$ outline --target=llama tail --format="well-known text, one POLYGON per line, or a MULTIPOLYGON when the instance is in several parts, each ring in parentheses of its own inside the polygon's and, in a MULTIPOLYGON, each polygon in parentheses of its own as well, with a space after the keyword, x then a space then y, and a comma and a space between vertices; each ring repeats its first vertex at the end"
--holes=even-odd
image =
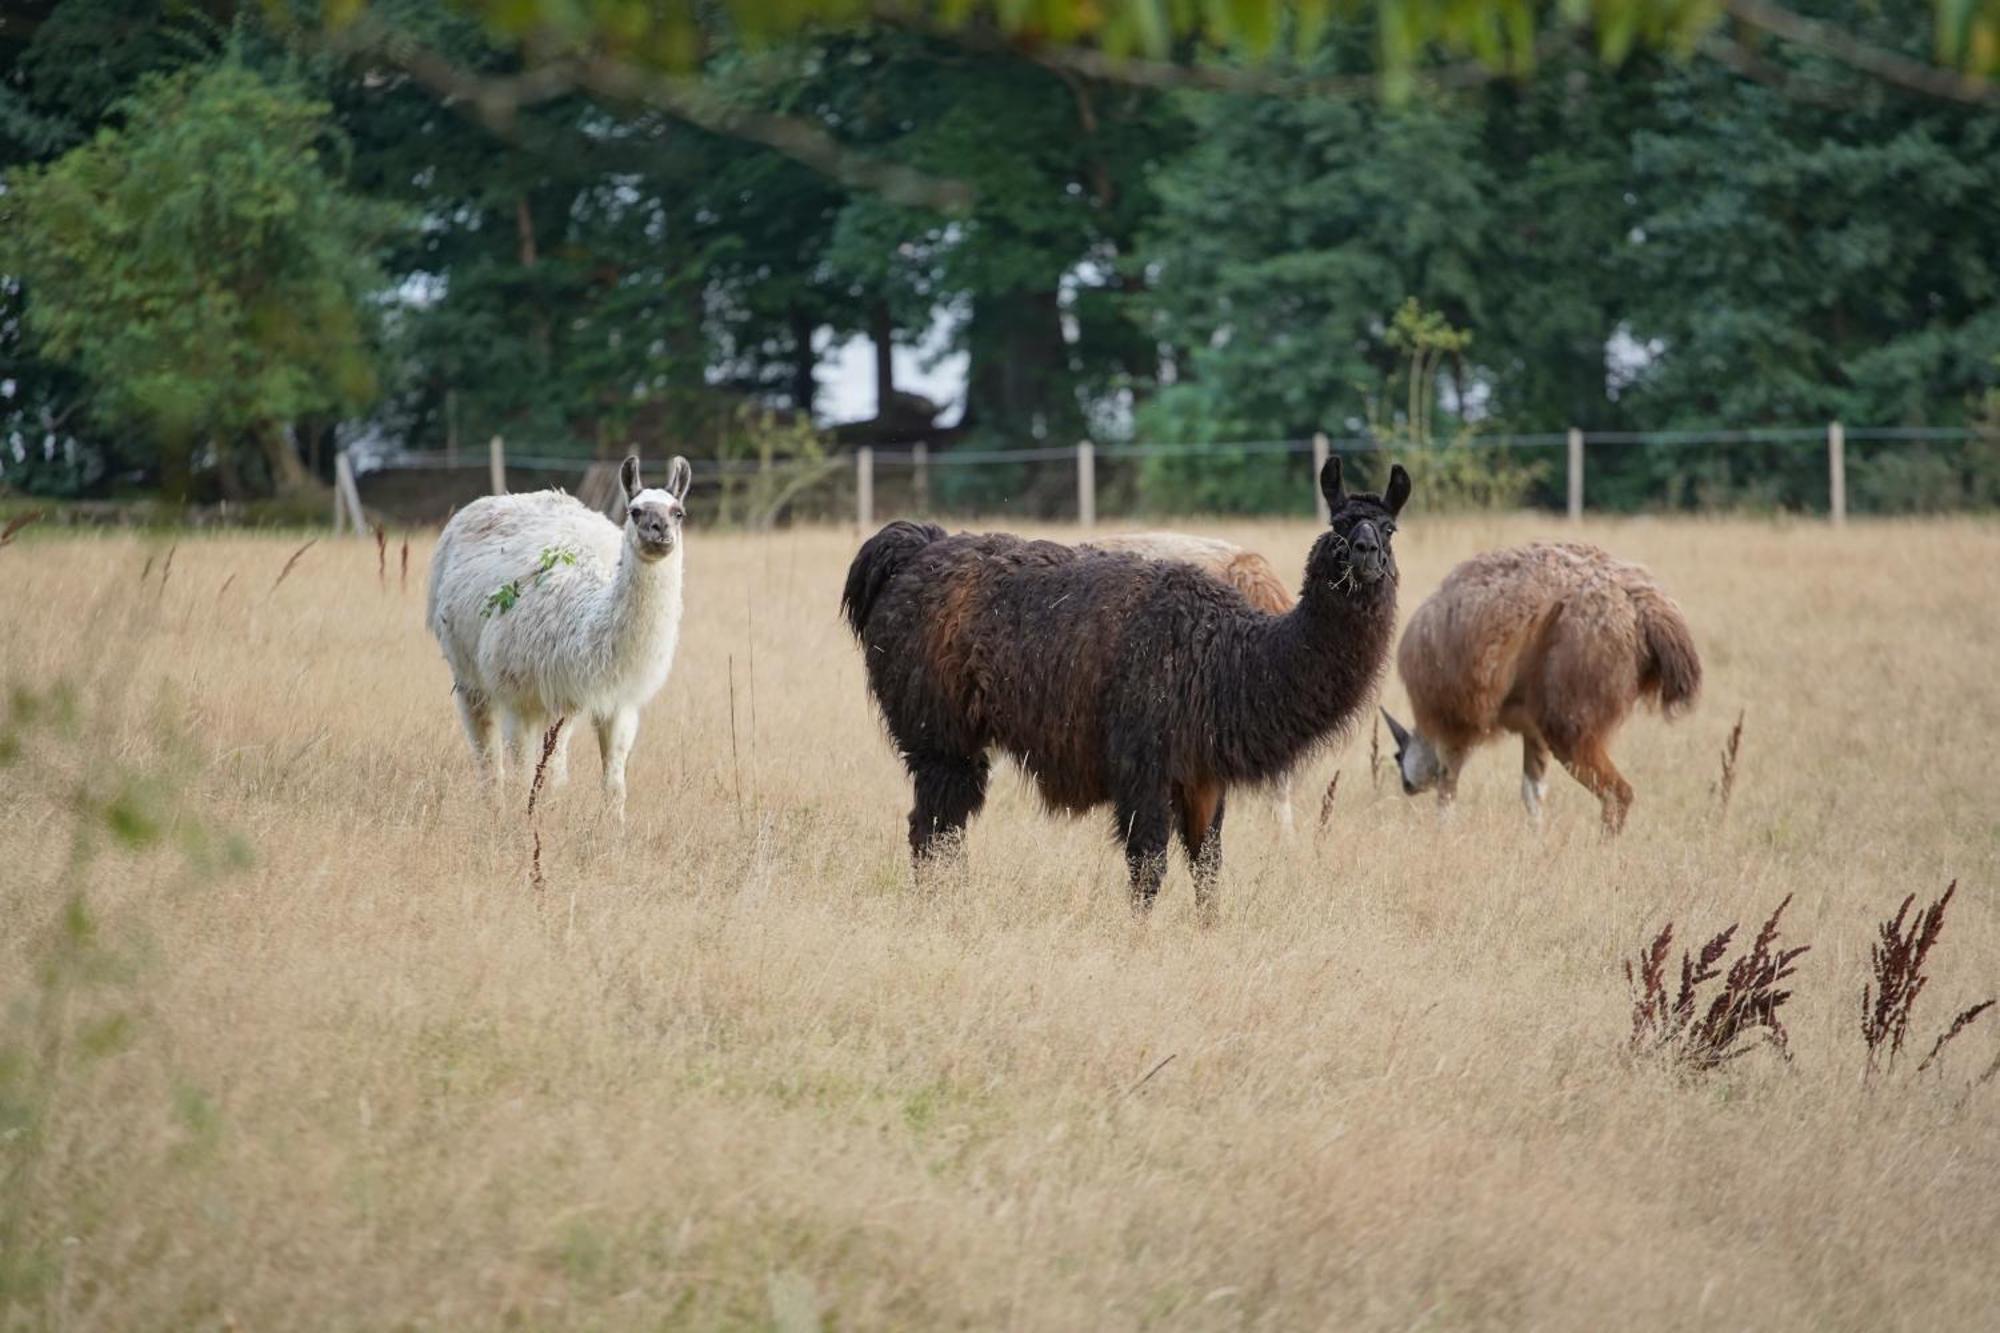
POLYGON ((900 570, 923 549, 946 535, 943 529, 933 524, 897 520, 889 523, 864 543, 850 565, 841 600, 842 611, 853 633, 859 638, 879 597, 900 570))
POLYGON ((1670 718, 1689 711, 1699 695, 1703 669, 1688 625, 1678 606, 1662 593, 1650 589, 1634 595, 1643 646, 1640 666, 1642 691, 1656 694, 1663 713, 1670 718))

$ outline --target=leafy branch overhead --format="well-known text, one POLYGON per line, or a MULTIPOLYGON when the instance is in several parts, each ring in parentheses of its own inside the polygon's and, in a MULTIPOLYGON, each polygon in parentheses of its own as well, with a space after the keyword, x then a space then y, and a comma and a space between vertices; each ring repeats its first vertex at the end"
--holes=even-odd
MULTIPOLYGON (((660 70, 688 74, 722 46, 761 47, 805 33, 882 24, 915 27, 943 34, 993 32, 1026 52, 1097 52, 1113 60, 1161 61, 1194 48, 1262 61, 1280 54, 1309 58, 1333 25, 1375 24, 1378 65, 1397 92, 1433 51, 1471 57, 1489 67, 1520 75, 1535 67, 1539 41, 1550 32, 1587 30, 1603 60, 1616 64, 1640 46, 1686 54, 1728 21, 1738 28, 1816 50, 1863 72, 1947 96, 1983 95, 1983 77, 2000 69, 2000 0, 1934 0, 1933 41, 1938 66, 1875 47, 1841 28, 1763 0, 1568 0, 1550 7, 1519 0, 1475 0, 1450 6, 1391 0, 999 0, 728 0, 722 5, 613 0, 578 6, 566 0, 465 0, 464 6, 491 26, 544 50, 586 51, 660 70)), ((369 11, 370 0, 332 0, 327 9, 335 27, 369 11)))
POLYGON ((896 204, 963 213, 974 199, 969 185, 856 151, 808 120, 744 103, 705 75, 716 56, 766 49, 786 39, 846 28, 899 28, 979 51, 1019 54, 1062 75, 1159 88, 1198 88, 1288 96, 1347 96, 1376 91, 1400 100, 1422 82, 1448 88, 1532 72, 1550 44, 1583 32, 1606 64, 1617 64, 1642 46, 1683 55, 1697 50, 1754 74, 1758 40, 1769 39, 1825 57, 1862 75, 1938 97, 2000 105, 2000 89, 1985 77, 2000 68, 2000 0, 1936 0, 1935 65, 1873 44, 1833 24, 1805 17, 1765 0, 1567 0, 1552 11, 1521 0, 1478 0, 1460 5, 1332 0, 1045 0, 989 4, 958 0, 857 3, 852 0, 735 0, 721 7, 615 0, 580 7, 563 0, 464 0, 489 29, 519 40, 528 68, 517 74, 484 77, 458 67, 381 19, 379 0, 334 0, 328 17, 337 50, 381 57, 506 136, 524 109, 572 91, 654 108, 710 132, 764 145, 850 188, 871 191, 896 204), (1300 77, 1285 65, 1313 62, 1332 25, 1370 23, 1376 32, 1375 76, 1300 77), (1439 68, 1436 51, 1461 61, 1439 68))

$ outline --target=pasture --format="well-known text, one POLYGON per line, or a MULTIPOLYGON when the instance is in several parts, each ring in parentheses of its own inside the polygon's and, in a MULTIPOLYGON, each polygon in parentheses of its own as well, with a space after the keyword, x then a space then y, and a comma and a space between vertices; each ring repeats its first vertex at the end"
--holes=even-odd
MULTIPOLYGON (((679 662, 641 723, 623 828, 602 816, 592 738, 577 738, 568 788, 496 815, 479 794, 422 607, 428 536, 414 540, 404 589, 397 542, 319 541, 283 569, 303 538, 202 537, 162 540, 28 533, 0 553, 0 683, 35 695, 11 704, 0 850, 0 1328, 1519 1328, 1972 1329, 1990 1327, 2000 1292, 2000 1082, 2000 1017, 1988 1014, 1919 1077, 1915 1063, 1953 1013, 2000 991, 2000 615, 2000 528, 1974 520, 1873 524, 1637 519, 1583 524, 1581 535, 1650 566, 1689 615, 1708 670, 1701 706, 1673 726, 1640 712, 1611 748, 1638 795, 1625 836, 1602 841, 1595 800, 1558 771, 1541 834, 1522 815, 1516 743, 1477 753, 1450 821, 1396 789, 1386 732, 1375 778, 1366 727, 1305 770, 1292 842, 1256 793, 1231 800, 1218 924, 1200 929, 1178 853, 1152 918, 1135 919, 1108 819, 1051 819, 1004 766, 960 873, 917 893, 907 863, 908 784, 884 737, 835 602, 856 533, 690 534, 679 662), (1783 943, 1808 944, 1783 1011, 1793 1058, 1762 1048, 1694 1077, 1627 1054, 1632 1009, 1621 965, 1672 919, 1679 946, 1741 921, 1738 948, 1788 893, 1783 943), (1911 892, 1923 903, 1960 881, 1899 1066, 1865 1083, 1860 1003, 1875 926, 1911 892), (1732 802, 1720 818, 1718 753, 1740 710, 1746 721, 1732 802)), ((1397 539, 1403 618, 1467 554, 1562 529, 1550 518, 1429 517, 1418 500, 1397 539)), ((1192 525, 1264 551, 1294 580, 1314 531, 1306 524, 1192 525)))

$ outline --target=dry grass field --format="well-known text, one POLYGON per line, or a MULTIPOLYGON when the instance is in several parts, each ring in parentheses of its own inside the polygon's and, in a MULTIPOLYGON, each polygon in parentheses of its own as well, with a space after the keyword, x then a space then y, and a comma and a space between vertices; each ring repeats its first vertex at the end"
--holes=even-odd
MULTIPOLYGON (((1367 729, 1313 761, 1292 842, 1255 793, 1231 803, 1220 923, 1200 929, 1178 859, 1152 919, 1134 919, 1108 824, 1046 817, 1011 772, 970 834, 967 873, 919 895, 904 860, 908 797, 835 606, 854 533, 692 534, 680 664, 642 723, 624 828, 600 818, 590 737, 532 832, 521 799, 497 816, 478 795, 421 605, 428 536, 413 541, 405 590, 396 545, 320 540, 277 582, 300 538, 192 537, 168 541, 26 534, 0 554, 0 683, 16 692, 0 744, 0 1329, 720 1328, 1991 1329, 2000 1305, 2000 1077, 2000 1014, 1975 1024, 1920 1078, 1915 1063, 1953 1013, 2000 990, 2000 529, 1991 524, 1642 521, 1586 524, 1584 535, 1652 566, 1690 614, 1709 670, 1701 708, 1673 726, 1639 714, 1613 749, 1638 793, 1628 835, 1602 842, 1593 800, 1558 773, 1542 834, 1522 817, 1515 746, 1481 752, 1450 821, 1371 775, 1367 729), (1789 1064, 1764 1047, 1699 1077, 1627 1053, 1632 1010, 1621 965, 1670 918, 1689 939, 1741 920, 1740 946, 1787 893, 1783 942, 1811 945, 1791 983, 1789 1064), (1924 901, 1961 882, 1899 1066, 1867 1083, 1858 1019, 1874 928, 1910 892, 1924 901), (1740 709, 1747 720, 1733 805, 1717 818, 1718 752, 1740 709)), ((1398 538, 1405 615, 1467 553, 1559 529, 1547 518, 1427 518, 1415 509, 1398 538)), ((1295 577, 1312 531, 1301 524, 1197 527, 1256 545, 1295 577)))

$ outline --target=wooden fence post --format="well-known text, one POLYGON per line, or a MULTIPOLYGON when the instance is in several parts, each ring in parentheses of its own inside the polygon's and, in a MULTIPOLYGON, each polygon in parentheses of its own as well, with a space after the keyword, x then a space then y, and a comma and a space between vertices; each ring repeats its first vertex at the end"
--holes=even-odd
POLYGON ((929 445, 920 442, 912 446, 912 477, 913 507, 919 516, 927 514, 930 506, 929 445))
POLYGON ((864 531, 874 525, 874 451, 872 447, 862 446, 856 450, 856 490, 857 524, 864 531))
POLYGON ((489 451, 490 489, 492 494, 499 495, 507 493, 504 443, 502 437, 496 434, 490 440, 489 451))
POLYGON ((1829 423, 1827 435, 1831 522, 1836 526, 1844 525, 1846 518, 1846 491, 1844 445, 1844 426, 1838 421, 1829 423))
POLYGON ((1567 434, 1568 477, 1567 508, 1568 519, 1572 522, 1579 522, 1582 516, 1583 504, 1584 470, 1583 434, 1582 429, 1571 427, 1567 434))
POLYGON ((1079 524, 1086 528, 1093 527, 1096 521, 1094 449, 1092 441, 1084 440, 1077 444, 1077 514, 1079 524))
MULTIPOLYGON (((351 458, 344 449, 335 454, 337 511, 344 504, 352 524, 354 535, 361 536, 366 530, 366 521, 360 500, 351 458)), ((337 520, 336 525, 336 535, 340 534, 341 528, 337 520)))
POLYGON ((1330 443, 1324 431, 1316 432, 1312 438, 1313 491, 1317 516, 1321 526, 1329 525, 1331 521, 1330 505, 1319 487, 1319 480, 1330 455, 1330 443))

